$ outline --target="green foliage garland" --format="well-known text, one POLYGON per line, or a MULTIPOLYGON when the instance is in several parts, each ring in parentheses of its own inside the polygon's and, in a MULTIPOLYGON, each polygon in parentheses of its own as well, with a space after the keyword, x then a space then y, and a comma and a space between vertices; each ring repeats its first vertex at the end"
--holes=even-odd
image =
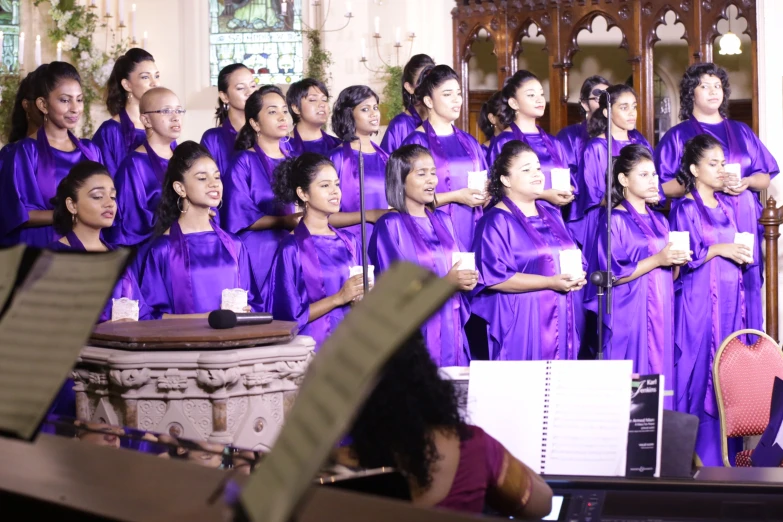
POLYGON ((385 117, 389 120, 404 111, 402 95, 402 83, 403 69, 399 66, 386 66, 385 72, 387 77, 385 85, 382 92, 383 106, 385 117))
POLYGON ((0 72, 0 97, 2 101, 0 104, 0 141, 6 144, 11 128, 11 117, 15 99, 21 81, 21 77, 18 71, 9 71, 3 66, 0 72))
POLYGON ((321 33, 317 30, 307 30, 305 32, 309 45, 309 55, 307 61, 305 73, 305 77, 314 78, 326 83, 328 79, 328 69, 333 63, 331 53, 322 47, 321 33))

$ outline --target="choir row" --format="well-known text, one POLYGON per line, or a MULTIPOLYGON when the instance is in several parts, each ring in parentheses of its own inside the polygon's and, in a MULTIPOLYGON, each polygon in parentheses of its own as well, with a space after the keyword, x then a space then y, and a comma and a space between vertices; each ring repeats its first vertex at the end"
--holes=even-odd
MULTIPOLYGON (((274 86, 257 87, 249 70, 238 64, 224 68, 219 77, 218 127, 206 131, 201 143, 177 143, 185 111, 173 91, 158 86, 159 74, 150 54, 134 48, 118 60, 108 84, 108 107, 112 115, 89 142, 72 136, 82 113, 81 83, 74 67, 60 61, 42 66, 24 79, 17 98, 11 143, 3 149, 1 241, 68 250, 105 250, 119 245, 139 248, 134 265, 115 289, 115 296, 137 300, 142 318, 209 311, 224 305, 223 290, 246 290, 245 308, 272 311, 276 318, 293 320, 320 345, 362 293, 361 277, 351 270, 361 264, 358 168, 361 153, 365 169, 370 262, 378 273, 400 258, 417 262, 452 280, 461 291, 422 327, 433 359, 443 366, 468 364, 471 349, 483 343, 492 359, 566 359, 596 351, 588 325, 596 317, 595 287, 585 287, 585 270, 604 269, 606 233, 612 233, 613 274, 618 278, 612 310, 604 322, 606 356, 635 360, 635 371, 665 374, 675 390, 674 406, 702 417, 701 452, 704 463, 719 462, 717 417, 708 369, 721 338, 740 327, 761 328, 761 261, 758 195, 779 170, 773 157, 747 126, 727 119, 728 75, 714 64, 696 64, 685 73, 681 86, 682 122, 667 133, 655 151, 636 129, 636 96, 632 89, 595 76, 584 83, 581 100, 585 121, 551 137, 536 125, 546 106, 541 83, 528 71, 518 71, 486 105, 481 122, 489 139, 485 147, 453 125, 463 106, 456 72, 419 54, 405 67, 403 92, 407 109, 391 121, 380 147, 370 141, 380 128, 378 97, 365 85, 341 91, 330 112, 327 86, 309 78, 291 86, 285 96, 274 86), (612 104, 615 191, 608 198, 616 209, 610 232, 602 224, 608 103, 612 104), (579 275, 564 274, 560 253, 580 248, 585 253, 579 275), (670 245, 670 230, 690 233, 687 248, 670 245), (669 221, 652 208, 665 198, 673 199, 669 221), (734 242, 742 231, 755 237, 752 248, 734 242), (330 116, 335 138, 322 131, 330 116), (475 267, 463 256, 459 252, 474 252, 475 267), (592 96, 595 89, 607 88, 608 96, 592 96), (289 138, 288 110, 296 125, 289 138)), ((111 319, 111 305, 101 319, 111 319)))

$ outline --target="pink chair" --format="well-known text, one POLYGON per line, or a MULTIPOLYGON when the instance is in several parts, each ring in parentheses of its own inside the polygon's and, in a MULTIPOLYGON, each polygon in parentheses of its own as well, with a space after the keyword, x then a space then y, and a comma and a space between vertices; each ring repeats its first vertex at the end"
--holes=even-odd
MULTIPOLYGON (((722 453, 724 465, 730 468, 727 437, 760 436, 765 430, 769 421, 772 390, 775 376, 783 378, 783 353, 774 340, 763 332, 750 329, 736 331, 724 340, 715 357, 713 367, 713 376, 715 393, 720 415, 722 453), (748 346, 739 338, 746 334, 756 335, 759 339, 752 345, 748 346)), ((753 449, 739 452, 736 457, 736 467, 750 467, 753 449)))

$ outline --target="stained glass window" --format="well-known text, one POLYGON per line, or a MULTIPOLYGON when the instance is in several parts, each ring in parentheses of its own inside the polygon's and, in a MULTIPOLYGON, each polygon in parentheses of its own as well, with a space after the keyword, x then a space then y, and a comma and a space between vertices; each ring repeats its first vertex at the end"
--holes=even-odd
POLYGON ((8 69, 15 69, 17 66, 20 24, 20 9, 19 0, 0 0, 0 30, 3 34, 2 45, 2 49, 0 49, 0 57, 4 66, 8 69))
POLYGON ((301 0, 288 1, 284 14, 280 0, 209 0, 210 18, 210 68, 211 84, 216 85, 219 72, 223 67, 232 63, 243 63, 254 73, 257 81, 261 84, 288 84, 302 79, 303 69, 301 19, 294 13, 299 13, 301 0))

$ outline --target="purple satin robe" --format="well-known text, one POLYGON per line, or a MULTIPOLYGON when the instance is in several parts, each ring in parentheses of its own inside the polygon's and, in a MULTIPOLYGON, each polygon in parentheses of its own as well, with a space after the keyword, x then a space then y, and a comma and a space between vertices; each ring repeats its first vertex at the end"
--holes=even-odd
POLYGON ((230 167, 232 158, 235 154, 235 142, 238 134, 227 118, 226 122, 221 126, 209 129, 202 134, 201 143, 208 150, 215 161, 221 174, 226 176, 230 167))
MULTIPOLYGON (((193 313, 205 313, 221 308, 222 300, 222 291, 226 289, 241 288, 248 291, 248 303, 254 311, 261 311, 262 307, 254 283, 248 251, 238 237, 231 235, 238 255, 238 267, 214 231, 185 234, 190 262, 190 276, 193 298, 193 313)), ((162 235, 153 239, 145 257, 141 291, 152 319, 160 319, 163 314, 173 314, 184 313, 175 306, 169 257, 171 245, 171 235, 162 235)))
POLYGON ((125 158, 129 153, 137 148, 145 141, 146 137, 144 129, 134 129, 134 138, 133 142, 129 143, 122 127, 121 123, 110 118, 102 123, 94 135, 92 140, 95 145, 100 149, 104 164, 111 175, 114 176, 125 158))
MULTIPOLYGON (((502 283, 518 273, 543 275, 543 264, 548 253, 554 260, 556 269, 559 274, 559 251, 564 248, 576 248, 574 242, 562 246, 541 216, 526 217, 528 221, 546 241, 547 253, 539 252, 523 227, 510 212, 495 207, 487 211, 479 223, 473 248, 476 255, 476 266, 484 280, 477 285, 472 302, 472 312, 487 321, 490 360, 548 360, 577 358, 582 327, 582 292, 557 293, 549 289, 523 293, 510 293, 493 290, 489 287, 502 283), (554 331, 550 334, 545 333, 542 322, 548 324, 554 331)), ((549 212, 548 219, 562 228, 561 234, 568 235, 557 210, 541 205, 538 212, 549 212)))
MULTIPOLYGON (((140 289, 134 271, 129 268, 124 271, 112 292, 98 321, 99 323, 110 321, 112 316, 112 299, 119 299, 123 297, 139 301, 139 320, 149 319, 149 310, 146 306, 142 298, 140 289)), ((59 241, 59 239, 47 245, 47 249, 57 252, 86 252, 83 248, 67 245, 59 241)))
MULTIPOLYGON (((605 359, 620 360, 629 359, 634 361, 634 373, 645 374, 663 374, 665 378, 665 388, 672 391, 674 382, 673 366, 674 358, 674 300, 673 273, 671 267, 659 267, 628 283, 614 285, 612 292, 612 312, 604 315, 604 355, 605 359)), ((650 214, 656 211, 648 209, 649 214, 638 214, 644 225, 640 227, 629 212, 620 207, 612 212, 612 275, 617 279, 631 276, 640 262, 663 249, 668 242, 669 225, 665 217, 655 213, 655 225, 650 214)), ((606 270, 606 238, 607 232, 605 212, 602 208, 599 212, 600 216, 594 249, 588 255, 588 273, 606 270)), ((597 316, 598 306, 595 286, 588 283, 585 293, 585 308, 597 316)), ((667 408, 671 408, 672 397, 666 397, 667 408)))
MULTIPOLYGON (((316 342, 316 350, 325 340, 329 334, 333 333, 343 318, 350 310, 350 305, 345 305, 334 309, 314 321, 310 321, 309 308, 312 303, 309 297, 302 267, 301 252, 292 233, 284 238, 275 256, 266 286, 263 292, 266 308, 277 320, 294 321, 299 324, 299 334, 312 336, 316 342)), ((350 266, 355 265, 356 261, 341 239, 335 235, 331 236, 311 235, 320 266, 324 295, 331 296, 339 292, 349 277, 350 266)), ((343 232, 354 244, 355 253, 361 251, 355 237, 348 232, 343 232)))
MULTIPOLYGON (((36 139, 28 137, 20 141, 14 148, 11 156, 3 164, 4 191, 0 195, 2 203, 0 207, 0 236, 4 237, 4 244, 24 243, 33 247, 43 248, 57 238, 52 226, 22 228, 29 220, 29 211, 53 209, 48 197, 44 196, 39 185, 38 173, 39 153, 36 139)), ((72 167, 78 163, 89 159, 78 149, 68 152, 52 148, 55 187, 66 177, 72 167)), ((80 140, 84 147, 89 150, 97 161, 101 162, 101 154, 97 147, 88 140, 80 140)))
MULTIPOLYGON (((386 161, 382 154, 374 151, 371 153, 363 152, 364 168, 365 207, 367 210, 388 209, 389 205, 386 198, 385 185, 385 179, 386 161)), ((343 146, 333 150, 330 157, 335 166, 341 185, 342 193, 341 212, 360 212, 360 198, 358 174, 358 151, 352 150, 353 159, 350 164, 355 167, 352 172, 344 172, 344 165, 345 151, 343 146)), ((359 239, 361 232, 361 225, 357 224, 341 229, 349 232, 359 239)), ((366 227, 366 235, 369 240, 373 230, 373 224, 367 222, 366 227)))
POLYGON ((338 138, 321 131, 321 137, 315 140, 306 141, 302 139, 295 127, 294 132, 294 136, 289 142, 291 149, 292 156, 298 156, 305 152, 310 152, 319 154, 328 158, 333 150, 341 145, 342 141, 338 138))
MULTIPOLYGON (((478 169, 474 162, 470 152, 463 148, 456 134, 463 131, 456 130, 454 134, 446 136, 438 136, 448 160, 449 177, 444 177, 442 173, 438 172, 438 183, 435 191, 439 193, 454 191, 468 187, 468 171, 476 171, 487 170, 486 156, 479 143, 472 136, 467 135, 472 151, 479 162, 478 169)), ((453 224, 456 234, 462 245, 472 245, 476 224, 483 213, 482 207, 469 207, 456 203, 440 206, 440 209, 449 215, 453 224)), ((415 131, 406 138, 403 145, 412 144, 418 144, 426 148, 430 149, 427 135, 420 131, 415 131)))
POLYGON ((721 207, 706 210, 710 217, 712 233, 707 233, 696 202, 688 198, 680 198, 673 203, 670 218, 671 230, 690 232, 690 247, 693 252, 692 261, 682 267, 675 289, 675 383, 675 403, 677 410, 697 415, 700 419, 696 450, 705 466, 722 466, 719 414, 715 398, 712 376, 713 361, 718 348, 724 339, 731 333, 746 327, 742 269, 733 262, 718 256, 705 263, 709 246, 720 243, 733 243, 737 227, 731 204, 723 205, 728 212, 728 217, 721 207))
MULTIPOLYGON (((762 286, 763 282, 763 227, 758 223, 763 209, 758 193, 748 189, 739 196, 730 198, 731 203, 737 216, 739 231, 755 233, 754 263, 744 268, 747 309, 748 328, 763 330, 762 286)), ((740 163, 743 178, 760 173, 769 173, 772 180, 779 172, 778 164, 767 148, 746 124, 731 120, 724 120, 731 132, 731 137, 727 133, 726 125, 700 123, 701 129, 716 138, 723 147, 727 163, 740 163)), ((655 151, 655 163, 662 184, 675 178, 686 142, 701 131, 693 121, 689 120, 677 125, 669 130, 661 140, 655 151)))
POLYGON ((421 124, 421 120, 405 112, 403 112, 392 118, 385 132, 380 146, 386 153, 390 155, 401 146, 409 135, 415 131, 417 127, 421 124))
MULTIPOLYGON (((440 346, 427 345, 434 362, 440 366, 468 366, 470 357, 464 327, 470 315, 470 309, 468 299, 464 293, 459 292, 444 304, 442 308, 422 326, 423 336, 428 339, 428 331, 440 323, 440 346), (455 332, 455 322, 458 323, 459 332, 455 332), (455 340, 459 337, 461 345, 455 340), (454 321, 456 312, 458 321, 454 321)), ((368 247, 368 258, 375 268, 376 278, 396 261, 404 260, 419 264, 415 243, 399 213, 388 213, 377 222, 368 247)), ((421 235, 424 242, 438 269, 437 276, 444 277, 452 266, 451 255, 446 256, 429 218, 411 216, 421 235)), ((443 211, 436 210, 435 217, 445 224, 448 231, 456 242, 456 248, 462 250, 450 219, 443 211)))
MULTIPOLYGON (((547 135, 558 157, 553 157, 546 145, 543 137, 538 133, 523 133, 527 142, 536 154, 539 160, 545 179, 545 189, 551 189, 551 170, 554 168, 568 168, 567 156, 560 142, 551 135, 547 135)), ((508 142, 515 139, 513 130, 505 130, 491 140, 488 162, 491 165, 500 154, 504 145, 508 142)))
MULTIPOLYGON (((132 246, 141 244, 153 235, 157 208, 160 201, 162 190, 162 184, 153 168, 149 154, 133 151, 123 161, 118 170, 114 179, 117 192, 117 213, 113 226, 104 232, 108 242, 116 246, 132 246)), ((161 157, 161 165, 164 172, 168 165, 168 160, 161 157)))
MULTIPOLYGON (((576 178, 577 186, 576 197, 571 207, 568 222, 568 228, 577 243, 583 246, 587 251, 592 243, 592 235, 596 228, 594 216, 588 216, 591 210, 596 209, 600 204, 606 192, 607 142, 605 138, 596 137, 589 140, 584 147, 576 178)), ((634 129, 628 132, 629 141, 613 140, 613 155, 618 156, 622 148, 630 144, 642 144, 653 154, 652 148, 642 134, 634 129)))
MULTIPOLYGON (((291 214, 294 210, 291 205, 282 205, 277 202, 270 183, 273 173, 267 173, 261 160, 254 150, 236 153, 228 176, 223 177, 224 189, 224 201, 221 217, 223 229, 239 235, 246 247, 250 257, 257 288, 263 288, 275 253, 282 239, 289 235, 289 231, 281 229, 247 230, 257 221, 266 215, 281 216, 291 214)), ((273 168, 282 163, 283 158, 275 159, 269 158, 270 164, 273 168)))
POLYGON ((556 138, 565 153, 565 157, 573 176, 577 174, 579 166, 581 162, 585 146, 590 139, 587 129, 587 123, 583 122, 565 127, 558 132, 556 138))

